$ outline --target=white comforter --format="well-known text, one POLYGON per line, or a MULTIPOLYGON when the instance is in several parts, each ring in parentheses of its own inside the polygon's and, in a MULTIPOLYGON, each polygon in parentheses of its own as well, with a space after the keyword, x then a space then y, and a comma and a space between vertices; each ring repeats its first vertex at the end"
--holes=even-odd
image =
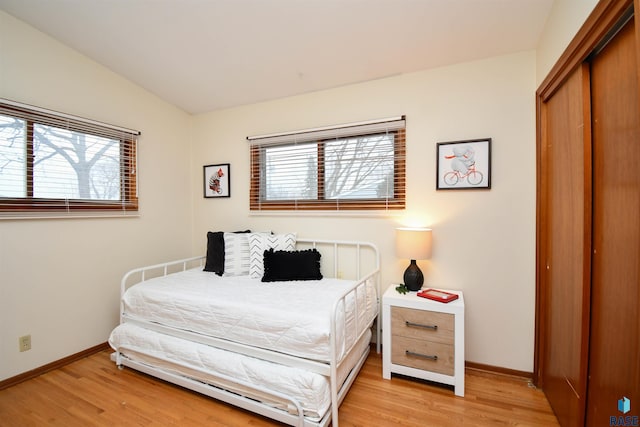
POLYGON ((126 318, 153 322, 176 328, 315 360, 330 361, 330 314, 335 303, 347 290, 357 287, 357 297, 346 298, 346 308, 339 304, 337 327, 338 360, 354 342, 360 331, 367 327, 377 312, 375 287, 373 283, 358 286, 357 282, 338 279, 325 279, 318 281, 265 282, 245 276, 239 277, 221 277, 209 272, 193 269, 146 281, 135 285, 126 291, 123 299, 126 318))

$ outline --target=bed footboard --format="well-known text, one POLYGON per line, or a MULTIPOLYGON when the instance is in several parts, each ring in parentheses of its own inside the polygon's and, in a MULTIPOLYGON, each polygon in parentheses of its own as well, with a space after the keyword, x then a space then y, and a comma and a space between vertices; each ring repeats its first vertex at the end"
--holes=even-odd
POLYGON ((124 315, 123 297, 127 289, 135 284, 157 277, 167 276, 167 275, 181 271, 185 271, 192 268, 200 267, 204 268, 206 256, 202 255, 193 257, 142 267, 131 270, 124 275, 121 281, 120 290, 120 323, 124 322, 123 313, 124 315))
MULTIPOLYGON (((340 241, 316 239, 298 238, 297 243, 298 248, 304 248, 309 247, 318 249, 322 253, 323 273, 326 277, 347 278, 355 279, 360 282, 356 290, 363 284, 372 284, 376 290, 377 302, 377 313, 381 313, 380 270, 380 257, 378 247, 372 243, 355 241, 340 241)), ((376 352, 381 353, 381 323, 378 318, 376 322, 376 352)), ((339 303, 334 306, 334 315, 332 321, 337 321, 335 314, 339 303)), ((361 336, 365 329, 358 328, 358 336, 361 336)), ((332 336, 336 336, 334 326, 332 322, 332 336)), ((344 301, 348 293, 345 293, 340 301, 344 301)))

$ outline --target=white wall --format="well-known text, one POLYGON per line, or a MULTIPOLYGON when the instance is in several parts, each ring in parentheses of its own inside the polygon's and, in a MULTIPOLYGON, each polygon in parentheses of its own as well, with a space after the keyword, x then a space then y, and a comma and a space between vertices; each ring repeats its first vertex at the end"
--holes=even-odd
POLYGON ((533 369, 535 206, 535 125, 534 92, 594 6, 597 0, 556 0, 538 50, 478 61, 191 117, 41 33, 0 11, 0 96, 141 130, 139 153, 140 218, 118 219, 0 221, 0 381, 105 341, 117 318, 119 279, 131 267, 204 252, 207 230, 245 228, 297 231, 300 235, 371 240, 382 250, 384 284, 399 282, 406 262, 395 259, 393 248, 394 228, 399 225, 428 225, 434 228, 434 255, 431 261, 420 262, 430 286, 465 290, 467 309, 467 360, 525 371, 533 369), (249 157, 245 136, 399 115, 407 114, 408 179, 406 212, 398 216, 376 217, 330 216, 251 216, 248 211, 249 157), (489 191, 435 192, 435 142, 493 137, 493 188, 489 191), (202 166, 208 163, 231 163, 232 197, 228 199, 202 198, 202 166), (18 336, 32 334, 33 350, 18 353, 18 336))
POLYGON ((598 2, 598 0, 555 0, 537 48, 537 85, 540 85, 585 21, 598 2))
POLYGON ((198 192, 194 196, 194 252, 204 252, 207 231, 247 228, 280 232, 297 231, 301 236, 340 238, 373 241, 382 251, 383 286, 401 281, 406 262, 394 256, 394 227, 401 225, 428 225, 434 228, 434 254, 432 260, 418 263, 424 269, 428 286, 464 290, 467 308, 466 360, 524 371, 533 371, 535 263, 535 51, 510 55, 415 73, 201 115, 194 119, 192 188, 202 188, 202 165, 216 163, 231 163, 231 197, 227 199, 205 199, 198 192), (402 115, 407 116, 407 209, 398 216, 360 217, 335 215, 309 216, 294 214, 283 216, 251 216, 248 209, 249 152, 245 136, 402 115), (436 142, 493 137, 492 189, 488 191, 435 191, 436 142))
POLYGON ((140 218, 0 221, 0 381, 105 342, 118 319, 119 282, 123 274, 133 267, 191 255, 191 237, 192 193, 189 142, 190 116, 12 17, 0 11, 0 97, 14 100, 140 130, 139 161, 140 218), (32 335, 32 351, 18 352, 18 336, 32 335))

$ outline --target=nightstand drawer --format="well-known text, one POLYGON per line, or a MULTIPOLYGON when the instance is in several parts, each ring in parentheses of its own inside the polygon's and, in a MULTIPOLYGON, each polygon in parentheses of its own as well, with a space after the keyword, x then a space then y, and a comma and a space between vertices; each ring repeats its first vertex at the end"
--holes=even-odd
POLYGON ((391 307, 391 334, 394 335, 452 345, 454 342, 454 315, 452 314, 398 307, 391 307))
POLYGON ((438 373, 446 375, 454 375, 454 349, 453 345, 442 344, 415 339, 397 336, 392 336, 391 362, 395 364, 438 373))

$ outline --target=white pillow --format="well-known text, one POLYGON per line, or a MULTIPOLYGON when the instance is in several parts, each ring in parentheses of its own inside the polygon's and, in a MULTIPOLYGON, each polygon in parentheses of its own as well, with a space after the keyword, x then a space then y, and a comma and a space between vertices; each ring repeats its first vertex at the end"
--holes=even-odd
POLYGON ((231 233, 225 232, 224 235, 225 255, 223 276, 234 276, 249 275, 249 256, 248 233, 231 233))
POLYGON ((296 233, 290 233, 273 235, 261 233, 248 233, 249 255, 250 259, 249 272, 250 277, 255 278, 261 278, 264 274, 264 251, 269 249, 290 251, 295 249, 296 241, 296 233))

